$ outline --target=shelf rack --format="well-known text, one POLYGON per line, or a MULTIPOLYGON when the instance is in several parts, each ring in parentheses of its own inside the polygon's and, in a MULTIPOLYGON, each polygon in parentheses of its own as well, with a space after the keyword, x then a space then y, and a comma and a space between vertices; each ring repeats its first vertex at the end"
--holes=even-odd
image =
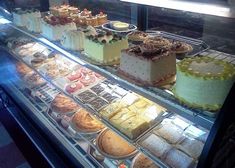
MULTIPOLYGON (((23 28, 20 28, 9 22, 9 26, 13 28, 30 37, 36 41, 40 42, 52 49, 53 49, 62 54, 66 57, 73 61, 90 69, 102 75, 108 79, 118 84, 124 88, 127 89, 131 90, 143 96, 164 107, 168 109, 168 111, 176 113, 198 125, 210 130, 215 120, 214 116, 212 117, 204 114, 208 112, 205 112, 200 110, 189 108, 181 104, 175 99, 173 95, 169 93, 165 90, 157 88, 144 87, 135 85, 136 84, 131 83, 120 77, 111 69, 96 65, 90 64, 90 63, 86 61, 81 59, 81 54, 83 53, 79 52, 69 51, 60 46, 59 43, 53 42, 50 41, 45 38, 39 34, 34 34, 28 31, 23 28)), ((211 114, 210 111, 209 114, 211 114)))

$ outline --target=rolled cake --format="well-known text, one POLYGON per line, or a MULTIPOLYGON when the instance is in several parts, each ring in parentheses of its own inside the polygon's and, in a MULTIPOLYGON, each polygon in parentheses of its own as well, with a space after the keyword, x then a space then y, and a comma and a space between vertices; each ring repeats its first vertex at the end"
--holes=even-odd
POLYGON ((177 75, 176 84, 173 90, 176 97, 183 103, 191 107, 196 108, 200 108, 204 110, 209 110, 214 111, 220 109, 235 80, 235 70, 234 65, 223 61, 214 59, 209 57, 197 57, 185 59, 177 64, 177 75))

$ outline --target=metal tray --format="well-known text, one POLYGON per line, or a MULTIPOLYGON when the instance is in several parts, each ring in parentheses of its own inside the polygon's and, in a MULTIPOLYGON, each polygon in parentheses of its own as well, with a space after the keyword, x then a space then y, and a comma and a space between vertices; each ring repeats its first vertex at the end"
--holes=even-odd
POLYGON ((184 42, 190 44, 193 48, 193 50, 189 53, 185 56, 187 57, 190 57, 195 56, 209 49, 210 47, 204 41, 192 38, 179 35, 173 34, 174 33, 170 33, 163 31, 159 31, 147 30, 146 32, 150 35, 156 36, 160 36, 168 39, 172 41, 174 40, 177 41, 184 42))

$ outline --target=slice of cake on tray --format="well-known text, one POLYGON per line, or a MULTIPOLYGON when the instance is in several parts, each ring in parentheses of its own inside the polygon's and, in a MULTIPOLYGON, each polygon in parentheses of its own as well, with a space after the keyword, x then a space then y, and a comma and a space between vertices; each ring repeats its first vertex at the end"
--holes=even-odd
POLYGON ((183 103, 191 107, 196 108, 200 108, 204 110, 210 110, 212 111, 220 109, 235 80, 235 70, 234 65, 223 61, 214 59, 209 57, 197 57, 185 59, 177 64, 177 73, 176 84, 174 88, 174 93, 177 98, 183 103))
POLYGON ((121 51, 123 49, 129 48, 128 47, 128 42, 126 38, 110 32, 102 32, 104 31, 100 32, 99 31, 98 35, 92 35, 85 38, 84 46, 84 50, 86 54, 87 57, 96 62, 102 64, 107 64, 118 63, 120 59, 121 51))
POLYGON ((120 72, 126 76, 132 79, 141 84, 152 85, 156 85, 161 82, 167 80, 175 75, 176 71, 176 58, 174 53, 166 46, 159 46, 152 43, 146 43, 135 46, 122 51, 122 54, 120 64, 120 72))
POLYGON ((89 26, 85 28, 81 28, 78 30, 65 31, 62 36, 62 38, 61 42, 62 46, 63 46, 68 49, 75 50, 84 50, 84 44, 85 36, 95 35, 97 34, 95 28, 91 27, 93 26, 89 26))
POLYGON ((57 41, 55 40, 60 40, 62 37, 63 32, 71 30, 77 30, 76 25, 72 20, 72 19, 65 17, 58 17, 50 15, 44 17, 42 23, 42 35, 49 39, 50 40, 57 41))

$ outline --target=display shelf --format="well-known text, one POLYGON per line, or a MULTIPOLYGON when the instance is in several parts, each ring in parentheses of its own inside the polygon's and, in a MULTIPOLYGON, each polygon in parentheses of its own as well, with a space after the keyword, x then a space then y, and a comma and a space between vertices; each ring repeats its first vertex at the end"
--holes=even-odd
POLYGON ((189 108, 179 103, 175 98, 168 90, 156 88, 138 86, 122 78, 117 75, 113 68, 105 67, 91 64, 86 61, 81 59, 83 57, 81 52, 77 52, 71 51, 66 50, 61 47, 58 42, 52 42, 48 40, 39 34, 34 34, 30 32, 23 28, 20 28, 9 22, 9 26, 32 38, 36 41, 43 43, 47 46, 57 51, 65 56, 71 60, 75 61, 75 62, 88 68, 102 75, 108 79, 118 84, 124 88, 131 90, 151 100, 166 108, 170 111, 176 113, 205 128, 210 129, 215 121, 214 114, 216 113, 212 113, 194 109, 189 108), (213 115, 213 117, 206 115, 205 114, 213 115))

